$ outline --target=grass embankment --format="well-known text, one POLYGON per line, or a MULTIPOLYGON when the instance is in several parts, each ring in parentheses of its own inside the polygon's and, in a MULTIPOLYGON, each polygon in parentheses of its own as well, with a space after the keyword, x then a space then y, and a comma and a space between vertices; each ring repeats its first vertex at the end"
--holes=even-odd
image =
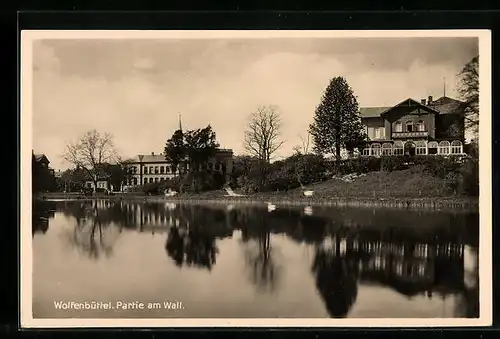
MULTIPOLYGON (((261 203, 269 201, 275 204, 298 205, 354 206, 375 206, 408 208, 457 209, 478 210, 478 198, 457 194, 451 189, 448 181, 415 169, 409 169, 400 171, 386 172, 371 172, 359 177, 354 177, 352 181, 346 181, 341 178, 336 178, 310 185, 306 188, 314 191, 314 196, 305 198, 300 188, 287 191, 275 192, 254 193, 239 197, 228 196, 224 190, 218 190, 196 193, 183 193, 174 197, 154 196, 146 196, 139 194, 118 194, 110 196, 98 196, 98 198, 143 200, 152 201, 157 200, 198 203, 261 203)), ((64 192, 56 195, 50 194, 45 194, 45 198, 64 199, 64 192)), ((92 197, 81 197, 73 197, 73 198, 84 199, 92 199, 92 197)))
POLYGON ((225 203, 232 202, 263 202, 267 201, 277 204, 304 205, 361 206, 376 206, 414 208, 424 208, 443 209, 448 208, 474 210, 478 210, 478 198, 459 195, 449 189, 449 183, 444 179, 438 178, 422 172, 409 169, 400 171, 388 172, 372 172, 349 181, 345 181, 340 178, 336 178, 323 182, 310 185, 306 188, 314 191, 314 195, 310 197, 304 197, 300 188, 282 192, 273 192, 249 194, 243 197, 234 197, 226 196, 220 191, 213 191, 196 194, 187 193, 168 199, 177 201, 186 200, 197 202, 209 201, 225 203))

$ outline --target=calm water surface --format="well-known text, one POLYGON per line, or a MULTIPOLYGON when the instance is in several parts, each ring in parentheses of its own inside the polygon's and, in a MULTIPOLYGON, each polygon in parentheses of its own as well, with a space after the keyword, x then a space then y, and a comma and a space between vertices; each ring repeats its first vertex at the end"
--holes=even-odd
POLYGON ((478 214, 375 209, 329 208, 279 208, 270 212, 266 206, 184 205, 169 203, 139 203, 104 201, 45 201, 35 203, 33 226, 33 312, 34 318, 95 317, 208 317, 212 318, 245 317, 260 318, 283 317, 317 318, 334 317, 402 317, 407 318, 430 317, 478 317, 478 270, 477 266, 478 214), (113 309, 59 309, 54 302, 108 303, 113 309), (144 309, 118 307, 119 303, 145 303, 144 309), (171 302, 179 308, 165 308, 164 302, 171 302), (160 307, 148 308, 148 303, 159 303, 160 307))

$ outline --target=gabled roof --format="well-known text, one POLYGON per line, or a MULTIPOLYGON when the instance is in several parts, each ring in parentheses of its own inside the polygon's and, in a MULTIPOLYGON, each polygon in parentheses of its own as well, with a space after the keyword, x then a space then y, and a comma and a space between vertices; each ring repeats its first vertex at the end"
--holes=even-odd
POLYGON ((464 102, 451 98, 444 96, 431 102, 429 106, 436 110, 440 112, 440 114, 447 114, 460 113, 456 111, 459 110, 464 104, 464 102))
POLYGON ((361 107, 360 110, 360 114, 362 118, 379 117, 380 117, 381 113, 385 111, 391 107, 361 107))
POLYGON ((362 118, 366 118, 379 117, 397 107, 402 106, 406 104, 414 106, 422 107, 426 108, 432 112, 437 114, 441 112, 435 108, 438 106, 429 105, 425 105, 418 101, 411 98, 407 98, 394 106, 390 107, 360 107, 360 114, 362 118))
POLYGON ((393 109, 397 107, 400 107, 406 105, 411 106, 415 106, 427 108, 429 110, 434 113, 439 114, 439 111, 438 111, 433 108, 423 104, 420 102, 411 98, 408 98, 406 99, 394 106, 389 108, 381 113, 380 115, 383 115, 387 113, 393 109))
POLYGON ((47 157, 43 154, 34 154, 35 160, 37 162, 46 161, 47 163, 51 163, 50 162, 47 157))

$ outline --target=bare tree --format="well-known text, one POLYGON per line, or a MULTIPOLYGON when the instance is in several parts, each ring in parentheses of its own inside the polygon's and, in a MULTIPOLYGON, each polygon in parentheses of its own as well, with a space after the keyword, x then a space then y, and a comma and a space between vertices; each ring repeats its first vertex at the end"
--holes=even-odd
POLYGON ((308 130, 307 135, 305 138, 301 135, 299 135, 299 137, 301 140, 302 145, 300 146, 298 145, 293 148, 294 151, 298 154, 309 154, 310 138, 310 134, 308 130))
POLYGON ((97 130, 92 130, 85 133, 80 139, 73 143, 69 143, 66 147, 63 157, 66 161, 83 170, 90 178, 94 183, 94 187, 97 188, 98 177, 101 170, 103 170, 104 165, 115 162, 119 162, 120 158, 117 153, 114 144, 112 135, 108 133, 101 135, 97 130))
POLYGON ((275 106, 262 106, 250 115, 249 121, 245 135, 244 145, 246 150, 251 154, 259 159, 269 163, 274 153, 283 145, 284 141, 280 140, 281 119, 278 111, 275 106))

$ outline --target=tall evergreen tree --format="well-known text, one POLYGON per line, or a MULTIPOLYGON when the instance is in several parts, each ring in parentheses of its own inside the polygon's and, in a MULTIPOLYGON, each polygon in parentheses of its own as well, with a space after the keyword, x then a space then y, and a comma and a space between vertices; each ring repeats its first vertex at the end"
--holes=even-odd
POLYGON ((358 108, 358 102, 345 78, 341 77, 333 77, 323 95, 321 102, 316 109, 315 114, 314 121, 310 126, 310 132, 313 138, 315 151, 320 154, 333 154, 338 165, 341 158, 341 150, 345 149, 350 152, 359 147, 366 138, 362 126, 358 108))

